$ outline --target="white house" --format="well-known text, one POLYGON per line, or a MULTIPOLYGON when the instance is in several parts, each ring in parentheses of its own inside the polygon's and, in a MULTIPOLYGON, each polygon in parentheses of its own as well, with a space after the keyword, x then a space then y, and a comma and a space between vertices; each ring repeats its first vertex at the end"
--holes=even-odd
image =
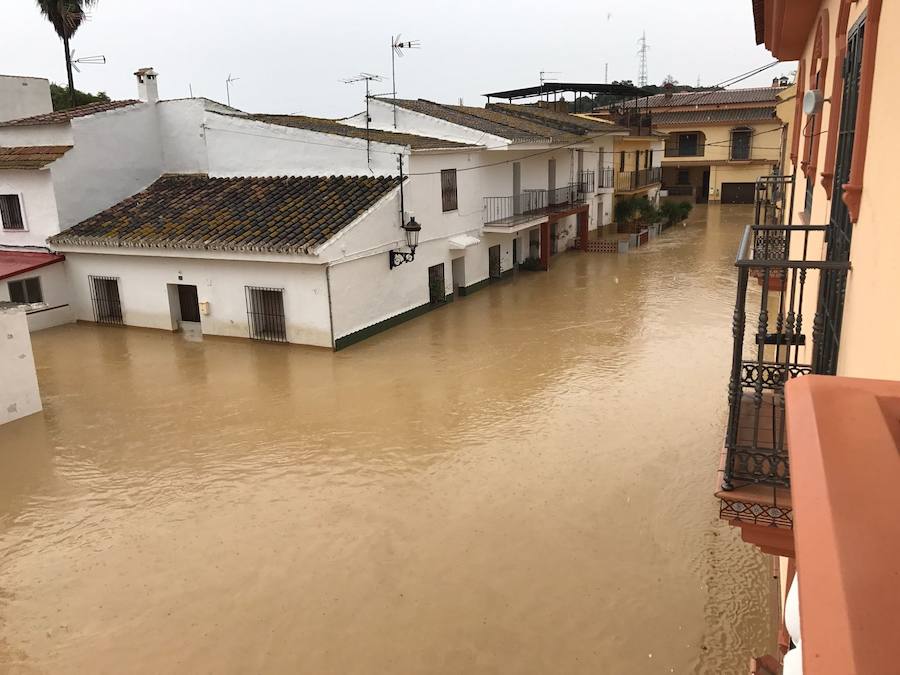
MULTIPOLYGON (((23 217, 2 233, 0 247, 49 245, 66 260, 57 266, 67 280, 69 318, 174 330, 189 322, 205 334, 251 337, 338 348, 444 303, 457 290, 462 296, 523 264, 548 269, 551 257, 610 218, 612 185, 598 172, 622 127, 530 106, 490 106, 486 109, 431 105, 422 113, 417 102, 406 102, 409 119, 393 131, 393 104, 370 99, 372 121, 337 121, 299 116, 251 115, 205 99, 158 100, 156 72, 144 68, 137 72, 139 98, 0 124, 0 155, 39 157, 28 167, 0 169, 0 194, 15 195, 23 217)), ((12 281, 34 273, 46 287, 50 264, 24 271, 12 281)))
POLYGON ((0 74, 0 122, 14 119, 18 119, 52 112, 52 104, 49 81, 43 78, 5 75, 0 74))

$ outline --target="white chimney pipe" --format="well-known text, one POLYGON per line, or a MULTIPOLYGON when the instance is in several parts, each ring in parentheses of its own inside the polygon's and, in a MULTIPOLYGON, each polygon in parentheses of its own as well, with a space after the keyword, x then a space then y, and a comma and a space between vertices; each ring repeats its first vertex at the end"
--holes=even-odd
POLYGON ((142 101, 150 103, 155 103, 159 101, 158 91, 157 74, 152 67, 146 67, 140 69, 133 74, 137 77, 138 89, 138 98, 142 101))

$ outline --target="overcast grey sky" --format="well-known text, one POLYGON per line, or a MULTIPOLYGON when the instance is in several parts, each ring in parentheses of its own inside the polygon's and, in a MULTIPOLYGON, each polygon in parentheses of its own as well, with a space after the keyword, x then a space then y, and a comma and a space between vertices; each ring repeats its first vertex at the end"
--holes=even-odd
MULTIPOLYGON (((411 0, 316 2, 289 0, 154 0, 101 0, 72 42, 76 57, 103 54, 109 59, 105 66, 83 65, 75 83, 80 90, 104 90, 113 98, 132 98, 136 91, 131 73, 139 67, 154 66, 160 74, 160 95, 165 98, 187 97, 192 84, 194 94, 225 101, 225 79, 229 73, 240 78, 232 87, 232 104, 248 111, 343 116, 362 110, 362 85, 343 84, 341 80, 363 71, 385 75, 381 90, 390 90, 390 35, 397 32, 422 41, 422 48, 398 60, 398 91, 401 96, 482 105, 482 92, 538 84, 539 70, 557 71, 568 81, 603 82, 605 62, 609 64, 609 79, 638 79, 638 39, 644 29, 648 37, 650 82, 658 84, 668 73, 684 83, 712 84, 773 60, 754 40, 751 0, 595 0, 589 1, 411 0)), ((44 76, 62 84, 65 80, 62 44, 30 0, 4 0, 0 25, 0 74, 44 76)), ((791 68, 779 66, 738 86, 764 85, 791 68)))

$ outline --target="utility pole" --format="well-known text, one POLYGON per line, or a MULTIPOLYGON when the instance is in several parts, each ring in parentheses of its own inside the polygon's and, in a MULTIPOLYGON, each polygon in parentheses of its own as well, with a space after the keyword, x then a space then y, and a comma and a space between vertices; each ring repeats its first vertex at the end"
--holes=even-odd
POLYGON ((608 74, 608 62, 605 63, 605 68, 604 83, 607 84, 609 83, 608 74))
POLYGON ((647 52, 649 48, 646 38, 646 32, 644 31, 641 38, 639 40, 640 48, 638 53, 640 57, 638 84, 639 87, 646 87, 648 83, 648 73, 647 52))

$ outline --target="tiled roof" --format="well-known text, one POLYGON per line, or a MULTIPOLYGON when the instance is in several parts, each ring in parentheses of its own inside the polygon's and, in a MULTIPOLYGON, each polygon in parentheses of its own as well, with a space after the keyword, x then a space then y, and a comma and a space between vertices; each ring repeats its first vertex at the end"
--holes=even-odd
POLYGON ((120 101, 98 102, 64 110, 47 113, 30 117, 0 122, 0 127, 44 125, 65 123, 77 118, 117 109, 141 103, 137 100, 122 100, 120 101))
POLYGON ((723 109, 687 111, 659 112, 653 114, 653 126, 661 127, 692 124, 717 123, 744 123, 776 120, 775 109, 771 107, 751 108, 723 109))
POLYGON ((653 108, 695 106, 715 106, 760 103, 769 103, 773 105, 778 102, 777 97, 786 87, 770 87, 712 90, 674 93, 670 95, 659 94, 637 100, 640 106, 653 108))
POLYGON ((628 131, 624 128, 602 119, 592 119, 531 104, 490 103, 486 108, 495 109, 516 116, 526 117, 547 125, 578 134, 586 133, 591 134, 599 132, 628 131))
POLYGON ((515 142, 537 141, 558 143, 575 141, 580 136, 589 133, 584 126, 585 121, 565 113, 557 113, 567 118, 564 124, 562 119, 525 110, 510 110, 506 108, 523 109, 531 106, 491 104, 484 108, 468 106, 440 104, 421 99, 417 100, 397 99, 398 106, 455 124, 503 138, 515 142))
POLYGON ((52 264, 63 261, 66 256, 42 252, 24 251, 0 250, 0 279, 4 279, 31 271, 52 264))
POLYGON ((405 133, 401 133, 372 129, 368 132, 363 128, 353 127, 335 120, 297 115, 286 115, 256 114, 250 118, 260 121, 278 125, 305 129, 318 132, 357 138, 366 139, 368 133, 371 140, 383 143, 409 146, 413 149, 432 149, 478 147, 473 145, 452 141, 405 133))
POLYGON ((321 245, 353 222, 366 210, 400 184, 396 177, 270 177, 210 178, 204 175, 168 175, 160 178, 146 190, 50 238, 52 244, 145 248, 192 249, 302 253, 321 245))
POLYGON ((41 169, 63 156, 72 146, 37 146, 15 147, 0 147, 0 170, 7 169, 19 169, 30 170, 41 169))

